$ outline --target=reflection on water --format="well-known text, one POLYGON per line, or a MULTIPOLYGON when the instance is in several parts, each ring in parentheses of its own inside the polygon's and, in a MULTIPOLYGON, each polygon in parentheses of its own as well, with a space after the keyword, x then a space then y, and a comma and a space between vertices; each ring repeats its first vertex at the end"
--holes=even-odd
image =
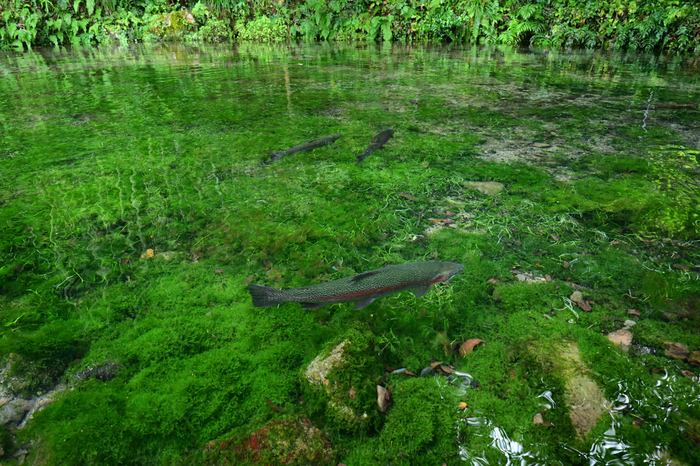
MULTIPOLYGON (((669 455, 670 445, 664 442, 656 445, 640 444, 620 431, 621 423, 634 423, 638 428, 661 434, 662 426, 679 407, 698 405, 698 387, 682 383, 680 378, 670 375, 666 370, 653 387, 646 387, 623 380, 611 380, 608 385, 617 387, 608 418, 600 421, 609 423, 609 428, 591 439, 590 447, 584 451, 569 442, 560 444, 562 448, 572 453, 588 465, 626 466, 636 464, 663 466, 674 464, 669 455)), ((538 450, 537 445, 528 440, 511 436, 487 417, 475 413, 460 420, 457 425, 457 440, 468 436, 487 437, 491 439, 486 450, 478 453, 460 445, 460 458, 471 465, 504 464, 508 465, 563 464, 538 450), (493 461, 500 456, 500 460, 493 461)), ((537 397, 549 401, 541 406, 554 405, 551 391, 547 390, 537 397)))

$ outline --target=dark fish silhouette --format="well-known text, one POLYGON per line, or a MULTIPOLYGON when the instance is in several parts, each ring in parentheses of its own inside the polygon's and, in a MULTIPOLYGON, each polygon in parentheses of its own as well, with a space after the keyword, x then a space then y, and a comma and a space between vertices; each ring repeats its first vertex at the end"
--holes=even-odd
POLYGON ((323 137, 295 146, 285 151, 276 152, 272 152, 269 154, 271 161, 276 161, 284 156, 303 151, 311 151, 316 148, 331 144, 341 137, 341 134, 332 135, 323 137))
POLYGON ((375 151, 382 148, 384 144, 388 143, 388 140, 392 138, 395 131, 391 129, 387 129, 374 136, 371 141, 366 150, 362 154, 357 156, 357 162, 359 163, 363 161, 366 157, 370 155, 375 151))
POLYGON ((286 302, 300 302, 304 309, 314 309, 329 304, 348 302, 355 302, 355 310, 360 309, 370 304, 376 299, 411 289, 416 297, 420 297, 429 291, 432 285, 449 280, 463 269, 462 265, 452 262, 411 262, 397 265, 392 265, 379 269, 306 287, 284 290, 253 284, 248 285, 254 307, 269 307, 286 302))

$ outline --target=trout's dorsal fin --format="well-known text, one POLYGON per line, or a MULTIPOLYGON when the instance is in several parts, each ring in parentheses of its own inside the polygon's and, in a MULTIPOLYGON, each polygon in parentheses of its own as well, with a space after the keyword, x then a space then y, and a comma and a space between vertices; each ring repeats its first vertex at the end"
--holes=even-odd
POLYGON ((430 284, 426 285, 420 285, 415 287, 412 291, 416 298, 420 298, 424 295, 430 290, 431 286, 430 284))
POLYGON ((350 278, 352 282, 364 279, 374 275, 380 272, 379 270, 375 270, 377 271, 372 271, 359 274, 350 278))

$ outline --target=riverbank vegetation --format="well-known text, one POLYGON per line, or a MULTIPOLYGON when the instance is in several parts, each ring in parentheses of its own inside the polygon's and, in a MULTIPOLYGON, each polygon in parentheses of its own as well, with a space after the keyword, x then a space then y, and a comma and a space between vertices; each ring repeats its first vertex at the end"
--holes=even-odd
POLYGON ((526 46, 605 48, 620 50, 664 50, 676 52, 697 51, 700 38, 700 6, 695 2, 676 0, 654 0, 641 2, 614 0, 413 0, 291 0, 278 2, 271 0, 209 0, 203 1, 129 0, 7 0, 0 16, 0 47, 22 50, 33 46, 170 40, 199 41, 245 40, 278 41, 304 39, 311 40, 416 41, 502 44, 526 46))

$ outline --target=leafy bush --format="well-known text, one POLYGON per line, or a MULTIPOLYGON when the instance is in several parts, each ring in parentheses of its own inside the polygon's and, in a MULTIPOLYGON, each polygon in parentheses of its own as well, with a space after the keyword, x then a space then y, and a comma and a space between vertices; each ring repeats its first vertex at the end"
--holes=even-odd
POLYGON ((247 23, 242 19, 237 21, 235 27, 235 32, 238 38, 242 40, 275 41, 284 41, 287 37, 287 29, 282 19, 278 17, 270 19, 267 16, 263 16, 247 23))

